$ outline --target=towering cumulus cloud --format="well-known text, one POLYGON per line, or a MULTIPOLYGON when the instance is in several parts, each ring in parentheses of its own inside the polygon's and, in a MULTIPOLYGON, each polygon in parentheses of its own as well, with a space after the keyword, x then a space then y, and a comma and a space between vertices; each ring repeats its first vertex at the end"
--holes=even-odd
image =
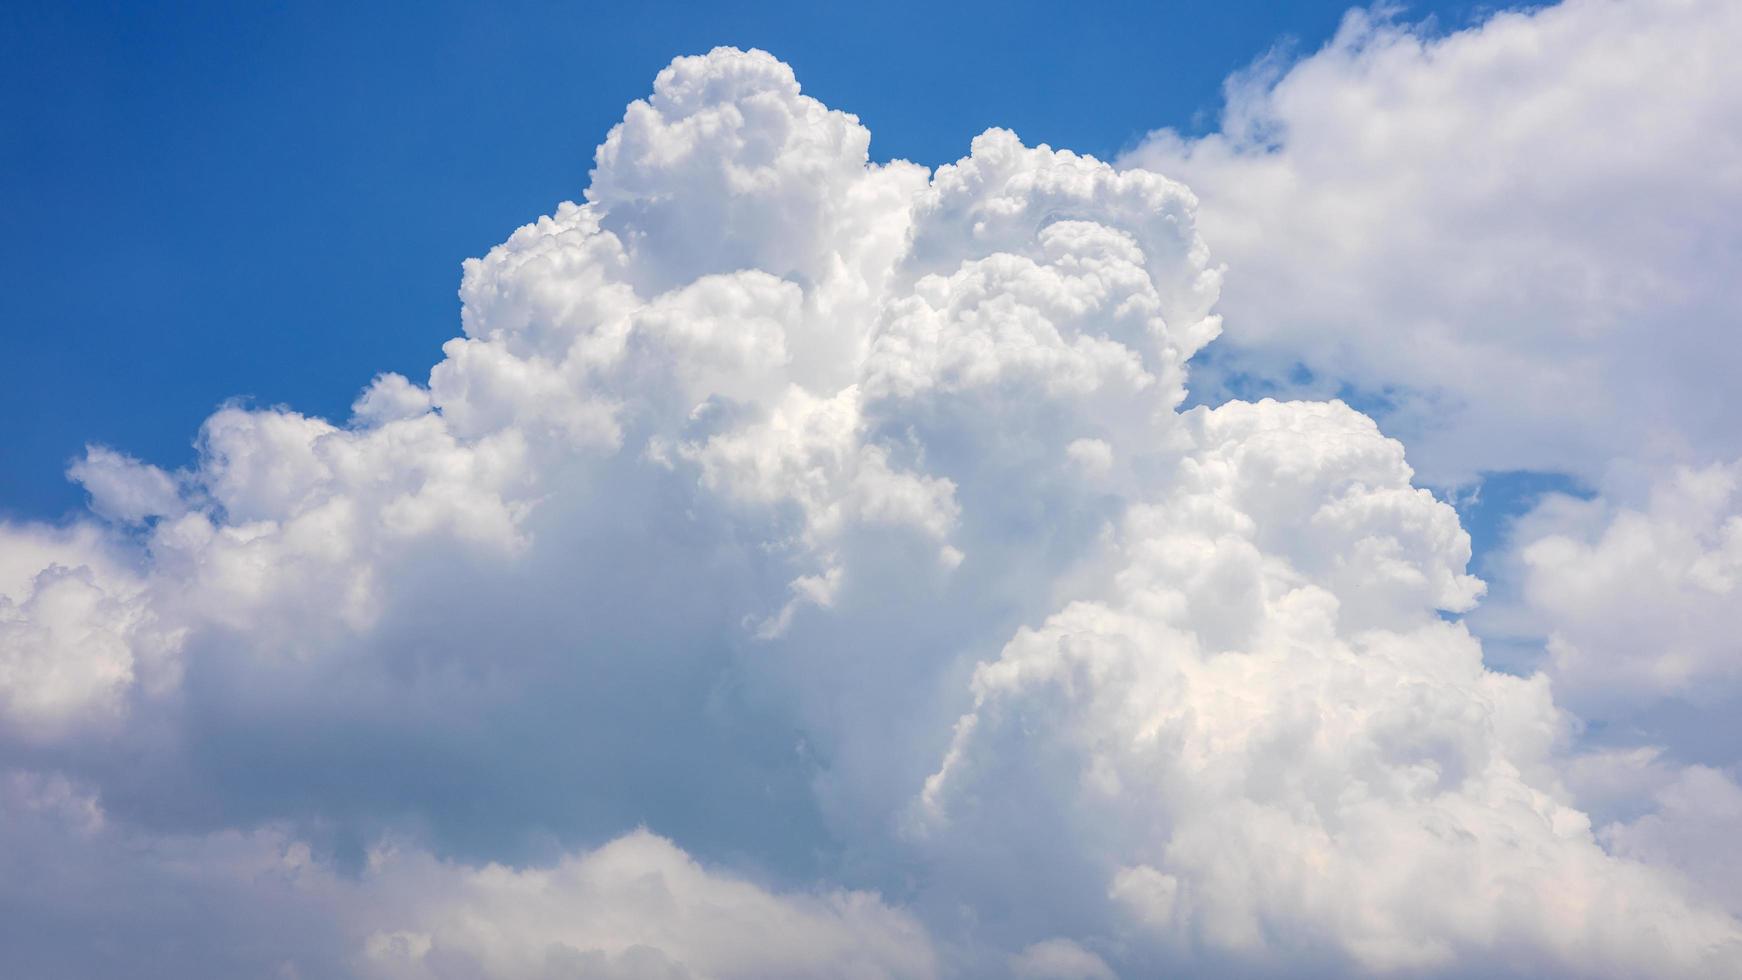
MULTIPOLYGON (((721 49, 672 63, 604 140, 586 193, 465 266, 463 330, 424 382, 378 376, 342 424, 276 408, 223 407, 201 429, 197 466, 172 473, 98 446, 71 469, 91 495, 91 516, 68 526, 0 528, 0 845, 0 964, 9 975, 504 977, 1080 977, 1251 974, 1720 976, 1742 967, 1742 929, 1721 883, 1682 872, 1653 824, 1596 832, 1567 789, 1567 717, 1543 678, 1495 674, 1458 618, 1482 595, 1455 512, 1413 483, 1402 446, 1341 402, 1238 402, 1184 411, 1187 361, 1215 338, 1221 272, 1197 234, 1194 195, 1165 177, 986 132, 955 165, 870 164, 867 130, 802 93, 789 68, 765 53, 721 49)), ((1610 544, 1568 541, 1540 551, 1543 568, 1610 544)), ((1564 601, 1600 601, 1598 578, 1564 601)))

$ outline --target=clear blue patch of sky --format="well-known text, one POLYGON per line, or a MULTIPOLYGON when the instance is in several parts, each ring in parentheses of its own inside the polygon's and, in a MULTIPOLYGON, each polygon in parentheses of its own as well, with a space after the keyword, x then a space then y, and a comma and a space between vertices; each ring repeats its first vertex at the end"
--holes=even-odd
MULTIPOLYGON (((374 372, 393 369, 420 380, 458 326, 458 265, 585 188, 593 147, 671 57, 723 44, 765 47, 794 65, 807 91, 862 118, 873 131, 873 155, 935 164, 960 157, 974 133, 999 124, 1028 139, 1109 156, 1158 126, 1197 131, 1213 124, 1223 78, 1286 39, 1308 52, 1333 33, 1346 5, 1340 0, 1217 3, 995 4, 625 3, 104 3, 6 4, 0 16, 0 517, 55 518, 82 504, 61 471, 89 440, 172 467, 190 462, 196 425, 220 402, 234 396, 338 418, 374 372)), ((1404 4, 1401 17, 1458 27, 1479 17, 1483 4, 1404 4)))
POLYGON ((1462 522, 1472 539, 1472 572, 1485 578, 1493 577, 1489 560, 1505 542, 1512 524, 1548 495, 1559 494, 1589 499, 1594 490, 1567 474, 1532 471, 1503 471, 1484 474, 1479 484, 1469 492, 1453 495, 1449 501, 1457 509, 1462 522))

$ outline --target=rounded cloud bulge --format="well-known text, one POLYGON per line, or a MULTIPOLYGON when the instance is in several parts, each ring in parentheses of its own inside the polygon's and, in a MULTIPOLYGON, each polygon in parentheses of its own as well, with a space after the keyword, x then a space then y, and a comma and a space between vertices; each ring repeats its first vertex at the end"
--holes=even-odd
POLYGON ((1198 233, 1198 199, 1180 182, 989 130, 953 165, 875 164, 860 121, 805 95, 789 67, 763 52, 724 48, 674 61, 599 145, 589 187, 463 268, 462 328, 425 379, 379 375, 344 420, 227 404, 201 427, 196 464, 173 473, 101 446, 71 466, 91 512, 64 526, 0 525, 0 845, 17 859, 1 880, 0 973, 406 977, 1143 977, 1160 975, 1725 976, 1742 966, 1735 891, 1683 870, 1652 827, 1598 831, 1568 790, 1571 717, 1545 677, 1495 673, 1460 619, 1483 595, 1456 512, 1417 485, 1402 445, 1342 402, 1234 402, 1185 410, 1189 362, 1218 336, 1222 269, 1198 233))

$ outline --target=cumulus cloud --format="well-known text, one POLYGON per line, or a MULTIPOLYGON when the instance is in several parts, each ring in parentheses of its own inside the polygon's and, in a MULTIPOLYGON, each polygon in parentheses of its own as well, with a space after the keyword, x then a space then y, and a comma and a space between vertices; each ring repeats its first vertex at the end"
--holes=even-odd
POLYGON ((1603 828, 1600 835, 1613 852, 1679 870, 1734 912, 1742 907, 1742 864, 1732 843, 1737 825, 1742 822, 1742 789, 1730 775, 1708 766, 1696 765, 1669 769, 1652 792, 1650 810, 1632 819, 1611 823, 1603 828))
MULTIPOLYGON (((1732 329, 1742 316, 1742 282, 1731 272, 1742 241, 1742 148, 1737 129, 1742 78, 1722 39, 1742 27, 1735 4, 1707 0, 1574 1, 1491 15, 1463 31, 1403 23, 1393 10, 1352 11, 1328 45, 1301 58, 1279 50, 1229 80, 1219 126, 1201 138, 1158 130, 1120 160, 1181 178, 1200 196, 1199 226, 1228 271, 1220 302, 1226 337, 1194 364, 1194 390, 1208 404, 1249 391, 1344 396, 1374 412, 1386 432, 1403 438, 1428 484, 1473 487, 1494 470, 1553 471, 1596 493, 1590 500, 1554 496, 1503 533, 1504 547, 1486 559, 1496 599, 1470 619, 1480 634, 1507 645, 1506 661, 1542 668, 1561 703, 1577 712, 1588 767, 1630 751, 1660 751, 1666 771, 1688 762, 1732 768, 1742 759, 1730 546, 1733 462, 1741 451, 1729 393, 1742 367, 1732 329)), ((1654 806, 1650 791, 1644 792, 1622 809, 1654 806)))
POLYGON ((915 809, 916 832, 943 862, 995 877, 1043 925, 1096 902, 1128 922, 1127 941, 1179 954, 1202 948, 1249 965, 1338 961, 1361 971, 1527 972, 1556 959, 1581 974, 1716 971, 1736 957, 1741 936, 1725 914, 1697 910, 1644 866, 1611 858, 1550 776, 1563 722, 1543 677, 1519 678, 1485 670, 1476 640, 1432 612, 1469 605, 1475 585, 1460 574, 1468 552, 1448 507, 1411 488, 1400 450, 1366 419, 1339 405, 1263 403, 1194 413, 1206 452, 1188 460, 1176 491, 1127 515, 1109 590, 1069 604, 975 671, 975 704, 915 809), (1362 576, 1348 578, 1337 556, 1357 556, 1362 576))
POLYGON ((668 841, 643 831, 624 836, 590 853, 568 857, 549 869, 457 868, 433 863, 427 856, 382 855, 369 885, 388 886, 402 895, 404 928, 370 933, 364 949, 369 974, 387 977, 528 977, 558 975, 642 977, 800 977, 927 978, 939 970, 924 931, 915 921, 865 893, 773 895, 752 883, 708 872, 668 841))
POLYGON ((173 680, 174 656, 185 629, 163 625, 145 595, 146 583, 97 529, 87 525, 62 530, 0 524, 0 707, 0 722, 25 741, 52 739, 75 727, 107 727, 123 709, 128 695, 140 682, 159 688, 173 680))
POLYGON ((1714 699, 1734 690, 1742 676, 1742 509, 1742 464, 1679 470, 1651 487, 1641 507, 1616 506, 1613 494, 1593 501, 1553 498, 1533 512, 1519 530, 1525 600, 1549 633, 1548 649, 1560 691, 1588 711, 1676 696, 1714 699))
MULTIPOLYGON (((1217 336, 1221 271, 1197 231, 1198 201, 1182 183, 989 131, 943 168, 871 163, 865 127, 803 94, 789 68, 765 53, 721 49, 674 62, 606 137, 586 192, 464 266, 462 330, 424 382, 381 374, 342 421, 226 405, 204 424, 196 464, 172 475, 97 447, 72 472, 92 492, 93 516, 61 529, 9 528, 0 563, 0 762, 20 772, 7 844, 40 855, 5 887, 71 873, 35 923, 114 925, 124 958, 156 927, 180 937, 192 972, 480 976, 1106 976, 1181 971, 1718 975, 1742 959, 1742 927, 1644 824, 1597 833, 1562 774, 1570 721, 1544 677, 1495 674, 1458 620, 1483 594, 1457 514, 1417 485, 1401 445, 1343 402, 1237 402, 1185 411, 1187 364, 1217 336), (192 894, 182 906, 128 913, 140 899, 192 894)), ((40 973, 78 973, 83 955, 25 941, 18 961, 40 973)))
POLYGON ((101 446, 89 446, 84 457, 75 461, 68 471, 69 478, 85 487, 90 496, 90 507, 96 513, 111 520, 137 524, 149 518, 176 514, 183 510, 176 480, 162 470, 101 446))
POLYGON ((1050 980, 1107 980, 1117 975, 1095 954, 1068 940, 1056 939, 1033 944, 1011 959, 1011 975, 1023 978, 1046 978, 1050 980))
POLYGON ((705 868, 666 839, 636 830, 590 851, 565 854, 549 866, 468 865, 442 860, 416 847, 381 843, 354 874, 337 874, 303 841, 277 827, 160 838, 112 823, 90 789, 61 777, 15 769, 0 775, 0 810, 15 857, 0 896, 9 913, 0 929, 0 967, 18 976, 174 975, 351 976, 388 978, 691 977, 798 977, 929 978, 939 973, 936 957, 922 926, 869 894, 838 889, 773 891, 726 872, 705 868), (97 943, 72 942, 80 933, 110 937, 97 943))
MULTIPOLYGON (((1659 471, 1647 469, 1604 482, 1592 498, 1550 495, 1514 523, 1507 552, 1493 562, 1502 599, 1476 618, 1481 629, 1539 651, 1534 660, 1555 682, 1558 698, 1586 722, 1587 742, 1614 751, 1650 749, 1663 752, 1663 766, 1672 760, 1732 768, 1742 759, 1742 730, 1734 723, 1742 695, 1742 645, 1737 642, 1739 579, 1742 569, 1742 497, 1737 494, 1742 471, 1734 462, 1659 471)), ((1641 803, 1649 803, 1654 788, 1642 787, 1641 803)))
POLYGON ((1742 30, 1742 10, 1726 0, 1572 0, 1536 10, 1498 13, 1468 30, 1444 35, 1403 25, 1384 13, 1353 11, 1327 47, 1291 64, 1279 54, 1230 81, 1220 130, 1198 139, 1158 131, 1121 160, 1180 178, 1201 196, 1204 235, 1230 270, 1221 304, 1229 336, 1210 366, 1238 381, 1291 388, 1297 362, 1319 376, 1317 388, 1351 386, 1382 410, 1387 431, 1403 437, 1430 481, 1449 485, 1490 470, 1535 469, 1601 477, 1614 456, 1701 463, 1742 453, 1727 393, 1742 367, 1731 333, 1742 312, 1742 286, 1732 272, 1742 241, 1742 136, 1733 122, 1742 111, 1742 70, 1724 40, 1742 30))

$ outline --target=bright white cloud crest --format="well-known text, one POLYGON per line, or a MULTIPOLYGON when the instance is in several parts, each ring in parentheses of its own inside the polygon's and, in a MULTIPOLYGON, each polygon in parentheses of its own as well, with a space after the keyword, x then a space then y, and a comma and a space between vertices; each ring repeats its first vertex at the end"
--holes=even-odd
MULTIPOLYGON (((869 163, 867 130, 801 93, 788 68, 767 54, 721 49, 673 63, 602 144, 584 204, 565 204, 464 268, 464 329, 424 384, 380 376, 343 426, 277 409, 222 408, 203 427, 198 467, 173 475, 100 448, 72 468, 107 525, 0 530, 0 698, 15 776, 5 799, 13 843, 117 888, 180 889, 226 911, 177 965, 208 972, 255 948, 290 976, 327 970, 392 977, 1117 975, 1193 969, 1718 975, 1742 958, 1742 930, 1720 896, 1638 848, 1606 850, 1559 775, 1568 725, 1544 679, 1487 671, 1477 642, 1454 620, 1482 595, 1455 512, 1413 484, 1402 446, 1341 402, 1237 403, 1182 413, 1188 360, 1216 336, 1220 272, 1196 232, 1196 198, 1179 183, 987 131, 950 167, 869 163), (304 946, 245 942, 279 919, 304 924, 304 946)), ((98 899, 70 916, 117 916, 98 899)))

